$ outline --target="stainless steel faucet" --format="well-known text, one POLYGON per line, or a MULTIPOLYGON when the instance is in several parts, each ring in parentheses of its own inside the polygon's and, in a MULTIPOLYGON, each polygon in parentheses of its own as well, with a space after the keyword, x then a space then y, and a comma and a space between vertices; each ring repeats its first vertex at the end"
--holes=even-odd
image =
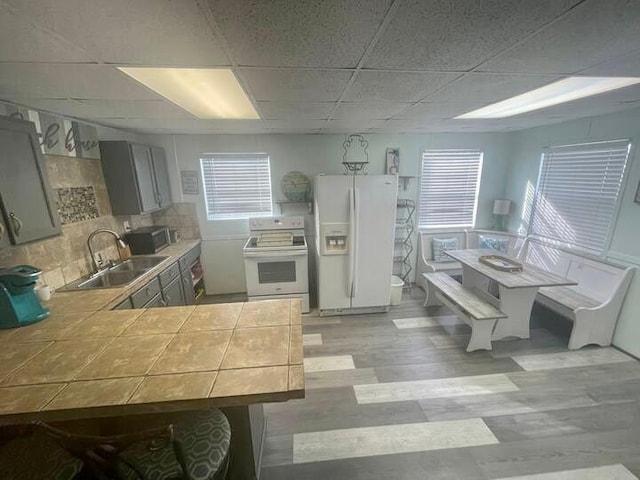
POLYGON ((92 241, 95 236, 101 233, 106 233, 110 234, 115 237, 116 244, 122 248, 126 248, 127 245, 121 237, 115 232, 111 230, 105 229, 98 229, 91 233, 88 238, 87 243, 90 255, 94 273, 99 272, 103 264, 103 261, 100 255, 99 261, 96 260, 92 245, 92 241))

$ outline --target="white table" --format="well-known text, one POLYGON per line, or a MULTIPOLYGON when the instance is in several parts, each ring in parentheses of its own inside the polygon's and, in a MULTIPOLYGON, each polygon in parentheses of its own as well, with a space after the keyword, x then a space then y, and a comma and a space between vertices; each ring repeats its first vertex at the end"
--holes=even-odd
POLYGON ((479 256, 500 254, 494 250, 484 249, 446 250, 447 255, 461 263, 463 272, 462 283, 464 287, 473 289, 481 294, 486 300, 494 305, 508 317, 498 320, 492 335, 492 340, 499 340, 507 337, 530 338, 530 320, 531 312, 539 287, 576 285, 576 282, 528 264, 523 264, 523 272, 503 272, 480 262, 479 256), (490 288, 493 281, 498 287, 498 296, 491 295, 490 288))

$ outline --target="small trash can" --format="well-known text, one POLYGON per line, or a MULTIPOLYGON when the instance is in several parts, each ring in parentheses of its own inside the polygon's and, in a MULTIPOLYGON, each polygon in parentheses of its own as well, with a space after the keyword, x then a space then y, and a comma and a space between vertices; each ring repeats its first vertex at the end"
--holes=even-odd
POLYGON ((391 279, 391 289, 390 304, 393 306, 400 305, 402 298, 402 293, 404 285, 404 281, 399 277, 394 275, 391 279))

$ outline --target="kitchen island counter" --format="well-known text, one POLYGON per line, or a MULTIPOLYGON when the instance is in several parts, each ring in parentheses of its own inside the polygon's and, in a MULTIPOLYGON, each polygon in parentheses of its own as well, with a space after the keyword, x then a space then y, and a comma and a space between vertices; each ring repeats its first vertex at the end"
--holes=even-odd
POLYGON ((100 310, 111 302, 108 291, 94 291, 58 293, 49 305, 52 312, 49 318, 30 326, 0 332, 0 424, 21 423, 36 419, 50 421, 94 417, 106 417, 203 409, 215 406, 241 406, 304 397, 304 389, 301 305, 298 299, 226 304, 111 311, 100 310))

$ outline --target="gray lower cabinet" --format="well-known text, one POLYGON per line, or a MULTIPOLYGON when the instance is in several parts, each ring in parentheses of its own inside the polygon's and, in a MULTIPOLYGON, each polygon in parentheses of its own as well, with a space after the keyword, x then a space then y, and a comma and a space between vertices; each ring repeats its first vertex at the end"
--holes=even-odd
POLYGON ((196 296, 191 269, 194 264, 198 262, 201 251, 200 244, 184 254, 179 260, 179 263, 181 279, 185 301, 185 304, 191 305, 196 303, 196 296))
POLYGON ((158 293, 157 295, 152 298, 149 302, 145 304, 142 308, 156 308, 165 307, 166 305, 161 293, 158 293))
POLYGON ((154 308, 158 307, 191 305, 196 303, 196 297, 190 268, 199 261, 200 251, 199 244, 186 253, 170 266, 139 289, 127 299, 114 308, 114 310, 145 308, 154 308))
POLYGON ((130 298, 127 298, 127 299, 116 306, 113 310, 122 310, 131 309, 132 307, 131 301, 130 298))
POLYGON ((166 287, 162 289, 162 294, 166 304, 166 306, 181 306, 185 305, 183 294, 182 285, 180 281, 180 277, 177 277, 166 287))
POLYGON ((195 292, 190 272, 181 273, 181 278, 185 301, 185 305, 192 305, 196 303, 195 292))
POLYGON ((100 145, 102 167, 114 215, 131 215, 148 213, 168 208, 172 203, 168 171, 165 152, 161 147, 156 147, 123 141, 102 141, 100 145))
POLYGON ((161 292, 160 284, 157 277, 156 277, 130 296, 133 308, 144 308, 155 296, 161 292))
POLYGON ((48 181, 43 158, 34 124, 27 121, 0 117, 0 196, 1 220, 0 246, 10 244, 21 244, 60 234, 61 227, 56 205, 48 181))

